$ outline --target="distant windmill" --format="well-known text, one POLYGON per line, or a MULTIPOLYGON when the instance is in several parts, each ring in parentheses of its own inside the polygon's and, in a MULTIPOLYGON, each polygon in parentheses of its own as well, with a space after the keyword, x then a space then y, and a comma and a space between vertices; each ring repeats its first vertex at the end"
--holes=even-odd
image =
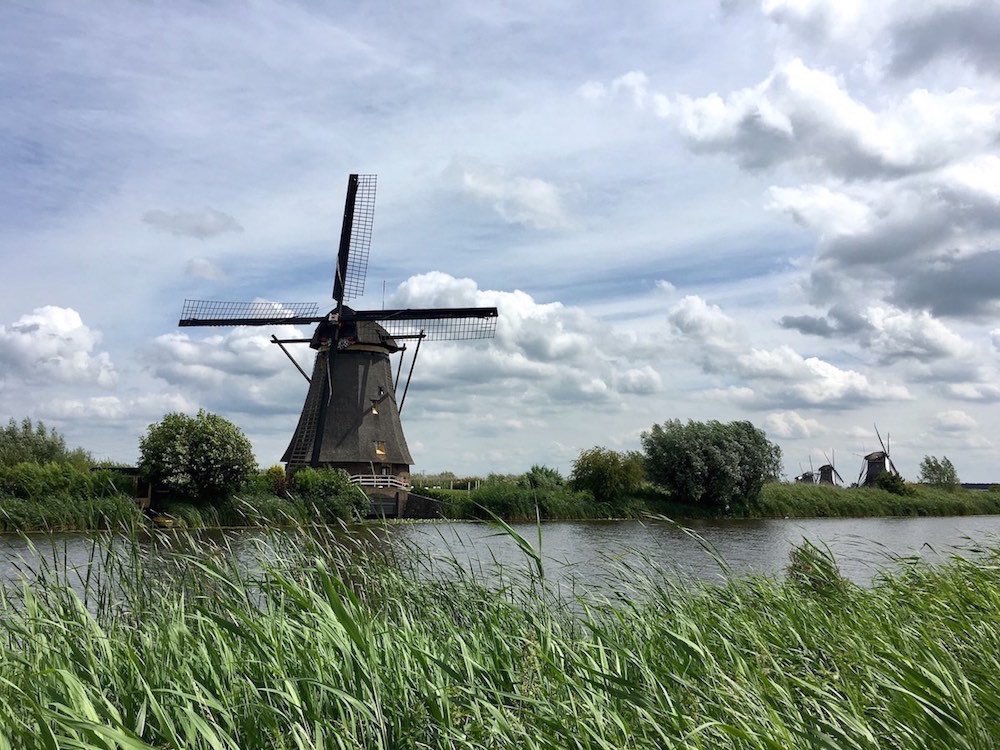
POLYGON ((818 483, 822 485, 829 485, 836 486, 845 484, 843 479, 835 467, 835 451, 832 451, 833 460, 824 452, 827 463, 819 468, 819 478, 818 483))
POLYGON ((494 307, 354 310, 343 301, 363 295, 373 225, 376 175, 350 174, 333 285, 333 309, 320 316, 317 304, 299 303, 185 301, 179 326, 260 326, 317 324, 311 338, 282 340, 272 337, 310 384, 294 434, 282 458, 292 471, 302 466, 342 468, 371 495, 387 488, 405 491, 396 493, 397 511, 405 496, 412 460, 398 415, 409 383, 409 377, 398 407, 394 382, 388 355, 406 349, 397 342, 408 338, 417 340, 414 362, 422 340, 452 340, 492 338, 499 311, 494 307), (284 344, 306 343, 317 352, 310 378, 294 360, 284 344))
MULTIPOLYGON (((887 443, 883 441, 875 424, 875 431, 882 449, 868 454, 864 456, 861 470, 858 480, 858 486, 874 486, 877 479, 883 473, 889 472, 897 476, 901 476, 892 461, 887 443)), ((887 442, 889 437, 887 433, 887 442)))
POLYGON ((801 463, 800 464, 800 474, 794 478, 794 483, 805 484, 816 484, 816 475, 813 469, 811 455, 810 455, 808 459, 810 467, 809 471, 803 471, 801 463))

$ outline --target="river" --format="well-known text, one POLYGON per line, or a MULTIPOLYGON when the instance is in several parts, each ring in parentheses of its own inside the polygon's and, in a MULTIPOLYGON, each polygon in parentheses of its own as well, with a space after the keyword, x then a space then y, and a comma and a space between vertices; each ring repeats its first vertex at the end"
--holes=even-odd
MULTIPOLYGON (((867 586, 877 573, 904 564, 900 559, 917 557, 937 562, 952 554, 974 555, 978 546, 1000 545, 1000 516, 917 518, 701 520, 687 522, 688 532, 670 523, 654 521, 556 521, 541 524, 541 551, 546 577, 587 589, 600 589, 609 575, 620 584, 621 576, 612 574, 624 567, 641 574, 659 575, 662 570, 685 579, 717 580, 724 574, 719 559, 735 574, 780 575, 784 571, 791 548, 805 539, 832 550, 845 577, 867 586)), ((356 537, 374 537, 378 543, 396 544, 404 550, 420 549, 442 566, 457 563, 489 580, 500 568, 511 570, 526 567, 530 561, 512 538, 492 525, 468 522, 394 523, 384 527, 353 532, 356 537)), ((12 581, 32 574, 42 556, 84 571, 98 564, 92 560, 94 533, 63 533, 59 534, 0 535, 0 580, 12 581)), ((242 529, 198 532, 200 537, 215 542, 225 541, 230 553, 250 560, 265 531, 242 529)), ((539 531, 535 524, 513 524, 513 528, 537 549, 539 531)), ((160 532, 148 543, 161 544, 176 532, 160 532)))

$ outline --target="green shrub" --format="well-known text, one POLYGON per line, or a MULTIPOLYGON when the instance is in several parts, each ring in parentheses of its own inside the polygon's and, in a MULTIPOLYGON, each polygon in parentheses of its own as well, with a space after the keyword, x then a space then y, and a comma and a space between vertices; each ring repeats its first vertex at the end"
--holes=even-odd
POLYGON ((252 446, 241 430, 223 417, 201 410, 193 417, 179 413, 169 413, 159 422, 149 426, 147 433, 140 441, 140 469, 150 481, 175 493, 179 498, 194 502, 205 503, 219 502, 233 495, 256 469, 252 446))
POLYGON ((876 487, 890 493, 901 496, 909 494, 912 494, 912 490, 908 487, 902 477, 894 472, 886 471, 877 476, 875 482, 876 487))
POLYGON ((370 505, 370 501, 362 490, 350 482, 347 473, 338 469, 304 467, 295 471, 293 478, 294 492, 306 503, 314 508, 320 520, 327 522, 339 520, 349 520, 366 515, 370 505))
POLYGON ((554 489, 563 487, 566 482, 559 471, 550 467, 539 465, 533 465, 528 471, 519 478, 518 484, 529 489, 554 489))
POLYGON ((613 506, 621 505, 638 491, 643 481, 643 461, 641 455, 635 452, 621 453, 602 447, 595 447, 581 452, 573 465, 570 481, 572 489, 589 492, 596 501, 608 503, 613 506))

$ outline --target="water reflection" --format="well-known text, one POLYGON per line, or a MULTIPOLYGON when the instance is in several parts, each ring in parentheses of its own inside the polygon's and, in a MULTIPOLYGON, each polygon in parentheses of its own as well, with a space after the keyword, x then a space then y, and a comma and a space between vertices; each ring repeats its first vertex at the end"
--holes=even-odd
MULTIPOLYGON (((735 574, 782 575, 792 547, 806 540, 831 548, 845 577, 866 586, 879 571, 893 568, 900 557, 917 556, 933 561, 957 552, 974 555, 976 545, 1000 545, 1000 516, 921 518, 691 521, 687 531, 675 525, 656 521, 549 522, 542 525, 541 551, 547 578, 565 585, 568 590, 613 593, 630 577, 673 575, 686 579, 719 580, 726 567, 735 574), (621 569, 629 571, 629 576, 615 575, 621 569)), ((530 561, 509 536, 487 524, 456 522, 389 525, 381 528, 361 527, 338 537, 344 546, 363 544, 388 545, 404 563, 413 562, 417 572, 426 557, 440 571, 457 565, 486 581, 497 580, 499 570, 525 570, 530 561)), ((75 570, 68 583, 80 589, 106 565, 96 534, 0 535, 0 581, 31 580, 46 563, 75 570)), ((196 535, 198 554, 236 559, 240 568, 255 573, 262 558, 295 541, 295 535, 251 530, 204 531, 196 535)), ((161 531, 138 540, 155 561, 158 552, 185 547, 187 535, 161 531)), ((513 524, 515 530, 537 547, 537 527, 533 524, 513 524)), ((115 544, 130 544, 120 537, 115 544)))

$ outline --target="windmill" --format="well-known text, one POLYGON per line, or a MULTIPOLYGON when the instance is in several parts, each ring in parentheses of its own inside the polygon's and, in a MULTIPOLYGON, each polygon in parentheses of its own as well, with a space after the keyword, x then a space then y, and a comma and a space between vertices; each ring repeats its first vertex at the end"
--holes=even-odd
POLYGON ((882 450, 869 453, 862 458, 864 462, 857 482, 858 486, 874 486, 877 479, 883 473, 890 472, 897 476, 901 476, 891 460, 888 444, 891 444, 891 438, 887 433, 887 441, 883 442, 876 424, 875 429, 882 450))
POLYGON ((808 458, 810 467, 809 471, 803 471, 802 466, 800 461, 800 474, 794 478, 794 483, 807 484, 815 484, 816 480, 816 475, 813 469, 811 455, 808 458))
POLYGON ((422 340, 459 340, 492 338, 498 315, 496 307, 355 310, 343 302, 363 295, 373 226, 376 175, 349 175, 340 241, 333 281, 333 308, 321 315, 317 304, 301 303, 185 301, 179 326, 243 326, 316 325, 310 339, 270 339, 285 353, 310 384, 294 433, 282 458, 290 472, 305 466, 344 469, 370 496, 395 492, 397 512, 405 501, 412 458, 398 417, 422 340), (405 340, 417 341, 401 403, 397 405, 396 391, 403 360, 393 381, 389 355, 406 350, 405 340), (316 353, 311 377, 299 366, 284 344, 307 343, 316 353))
POLYGON ((819 476, 818 483, 822 485, 827 485, 836 486, 845 484, 843 479, 835 467, 835 451, 832 452, 833 460, 824 452, 824 456, 828 462, 819 468, 819 476))

